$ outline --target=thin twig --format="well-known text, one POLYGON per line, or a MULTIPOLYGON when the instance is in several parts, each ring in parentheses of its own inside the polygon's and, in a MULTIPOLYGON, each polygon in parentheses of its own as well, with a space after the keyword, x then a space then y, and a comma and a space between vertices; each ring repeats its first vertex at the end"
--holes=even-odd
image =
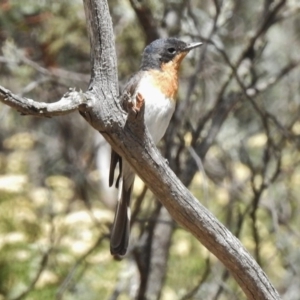
POLYGON ((98 238, 94 245, 84 254, 76 261, 72 267, 62 283, 58 289, 56 296, 56 299, 58 300, 62 299, 64 293, 67 289, 76 271, 81 264, 88 256, 92 254, 92 253, 102 242, 108 236, 101 234, 98 238))

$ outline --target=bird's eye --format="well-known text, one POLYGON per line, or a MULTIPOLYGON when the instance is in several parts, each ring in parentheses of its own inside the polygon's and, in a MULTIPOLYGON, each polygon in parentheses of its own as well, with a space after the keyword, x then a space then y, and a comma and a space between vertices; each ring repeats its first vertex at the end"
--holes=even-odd
POLYGON ((176 49, 172 47, 167 49, 170 54, 175 54, 176 50, 176 49))

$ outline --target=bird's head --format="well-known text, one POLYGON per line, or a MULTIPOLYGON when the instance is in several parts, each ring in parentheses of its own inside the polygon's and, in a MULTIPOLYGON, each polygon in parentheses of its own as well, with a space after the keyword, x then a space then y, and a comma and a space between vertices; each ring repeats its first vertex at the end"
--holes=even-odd
POLYGON ((195 43, 186 43, 176 38, 168 38, 164 39, 158 39, 149 44, 145 49, 142 56, 142 60, 141 69, 143 70, 156 69, 163 70, 167 65, 169 69, 170 68, 178 69, 182 60, 188 53, 191 50, 202 45, 203 44, 199 42, 195 43))

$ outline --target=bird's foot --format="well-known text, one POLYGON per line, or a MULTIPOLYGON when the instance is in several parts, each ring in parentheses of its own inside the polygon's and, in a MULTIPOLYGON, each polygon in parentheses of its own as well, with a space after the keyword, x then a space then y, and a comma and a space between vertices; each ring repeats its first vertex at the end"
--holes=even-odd
POLYGON ((136 96, 135 101, 128 101, 127 103, 127 107, 128 111, 130 110, 134 112, 135 114, 139 114, 138 113, 143 105, 144 103, 144 99, 143 97, 139 92, 136 96))

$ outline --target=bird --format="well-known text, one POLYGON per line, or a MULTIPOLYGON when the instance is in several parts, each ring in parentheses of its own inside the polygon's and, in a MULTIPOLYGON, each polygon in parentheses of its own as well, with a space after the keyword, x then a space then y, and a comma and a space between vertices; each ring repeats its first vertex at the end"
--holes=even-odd
MULTIPOLYGON (((145 47, 142 55, 142 59, 139 71, 130 78, 124 88, 123 92, 120 97, 120 103, 124 110, 131 109, 137 113, 139 112, 139 104, 143 102, 145 106, 144 115, 144 120, 150 134, 155 144, 159 142, 165 133, 175 109, 178 86, 179 68, 182 61, 189 51, 202 45, 200 42, 187 43, 177 38, 162 38, 154 41, 145 47)), ((124 159, 112 149, 109 176, 109 186, 114 185, 115 171, 118 162, 120 173, 116 181, 116 187, 119 188, 118 200, 110 238, 110 250, 112 255, 116 257, 122 257, 126 255, 129 242, 130 230, 130 201, 134 183, 135 173, 130 166, 128 162, 124 159)))

